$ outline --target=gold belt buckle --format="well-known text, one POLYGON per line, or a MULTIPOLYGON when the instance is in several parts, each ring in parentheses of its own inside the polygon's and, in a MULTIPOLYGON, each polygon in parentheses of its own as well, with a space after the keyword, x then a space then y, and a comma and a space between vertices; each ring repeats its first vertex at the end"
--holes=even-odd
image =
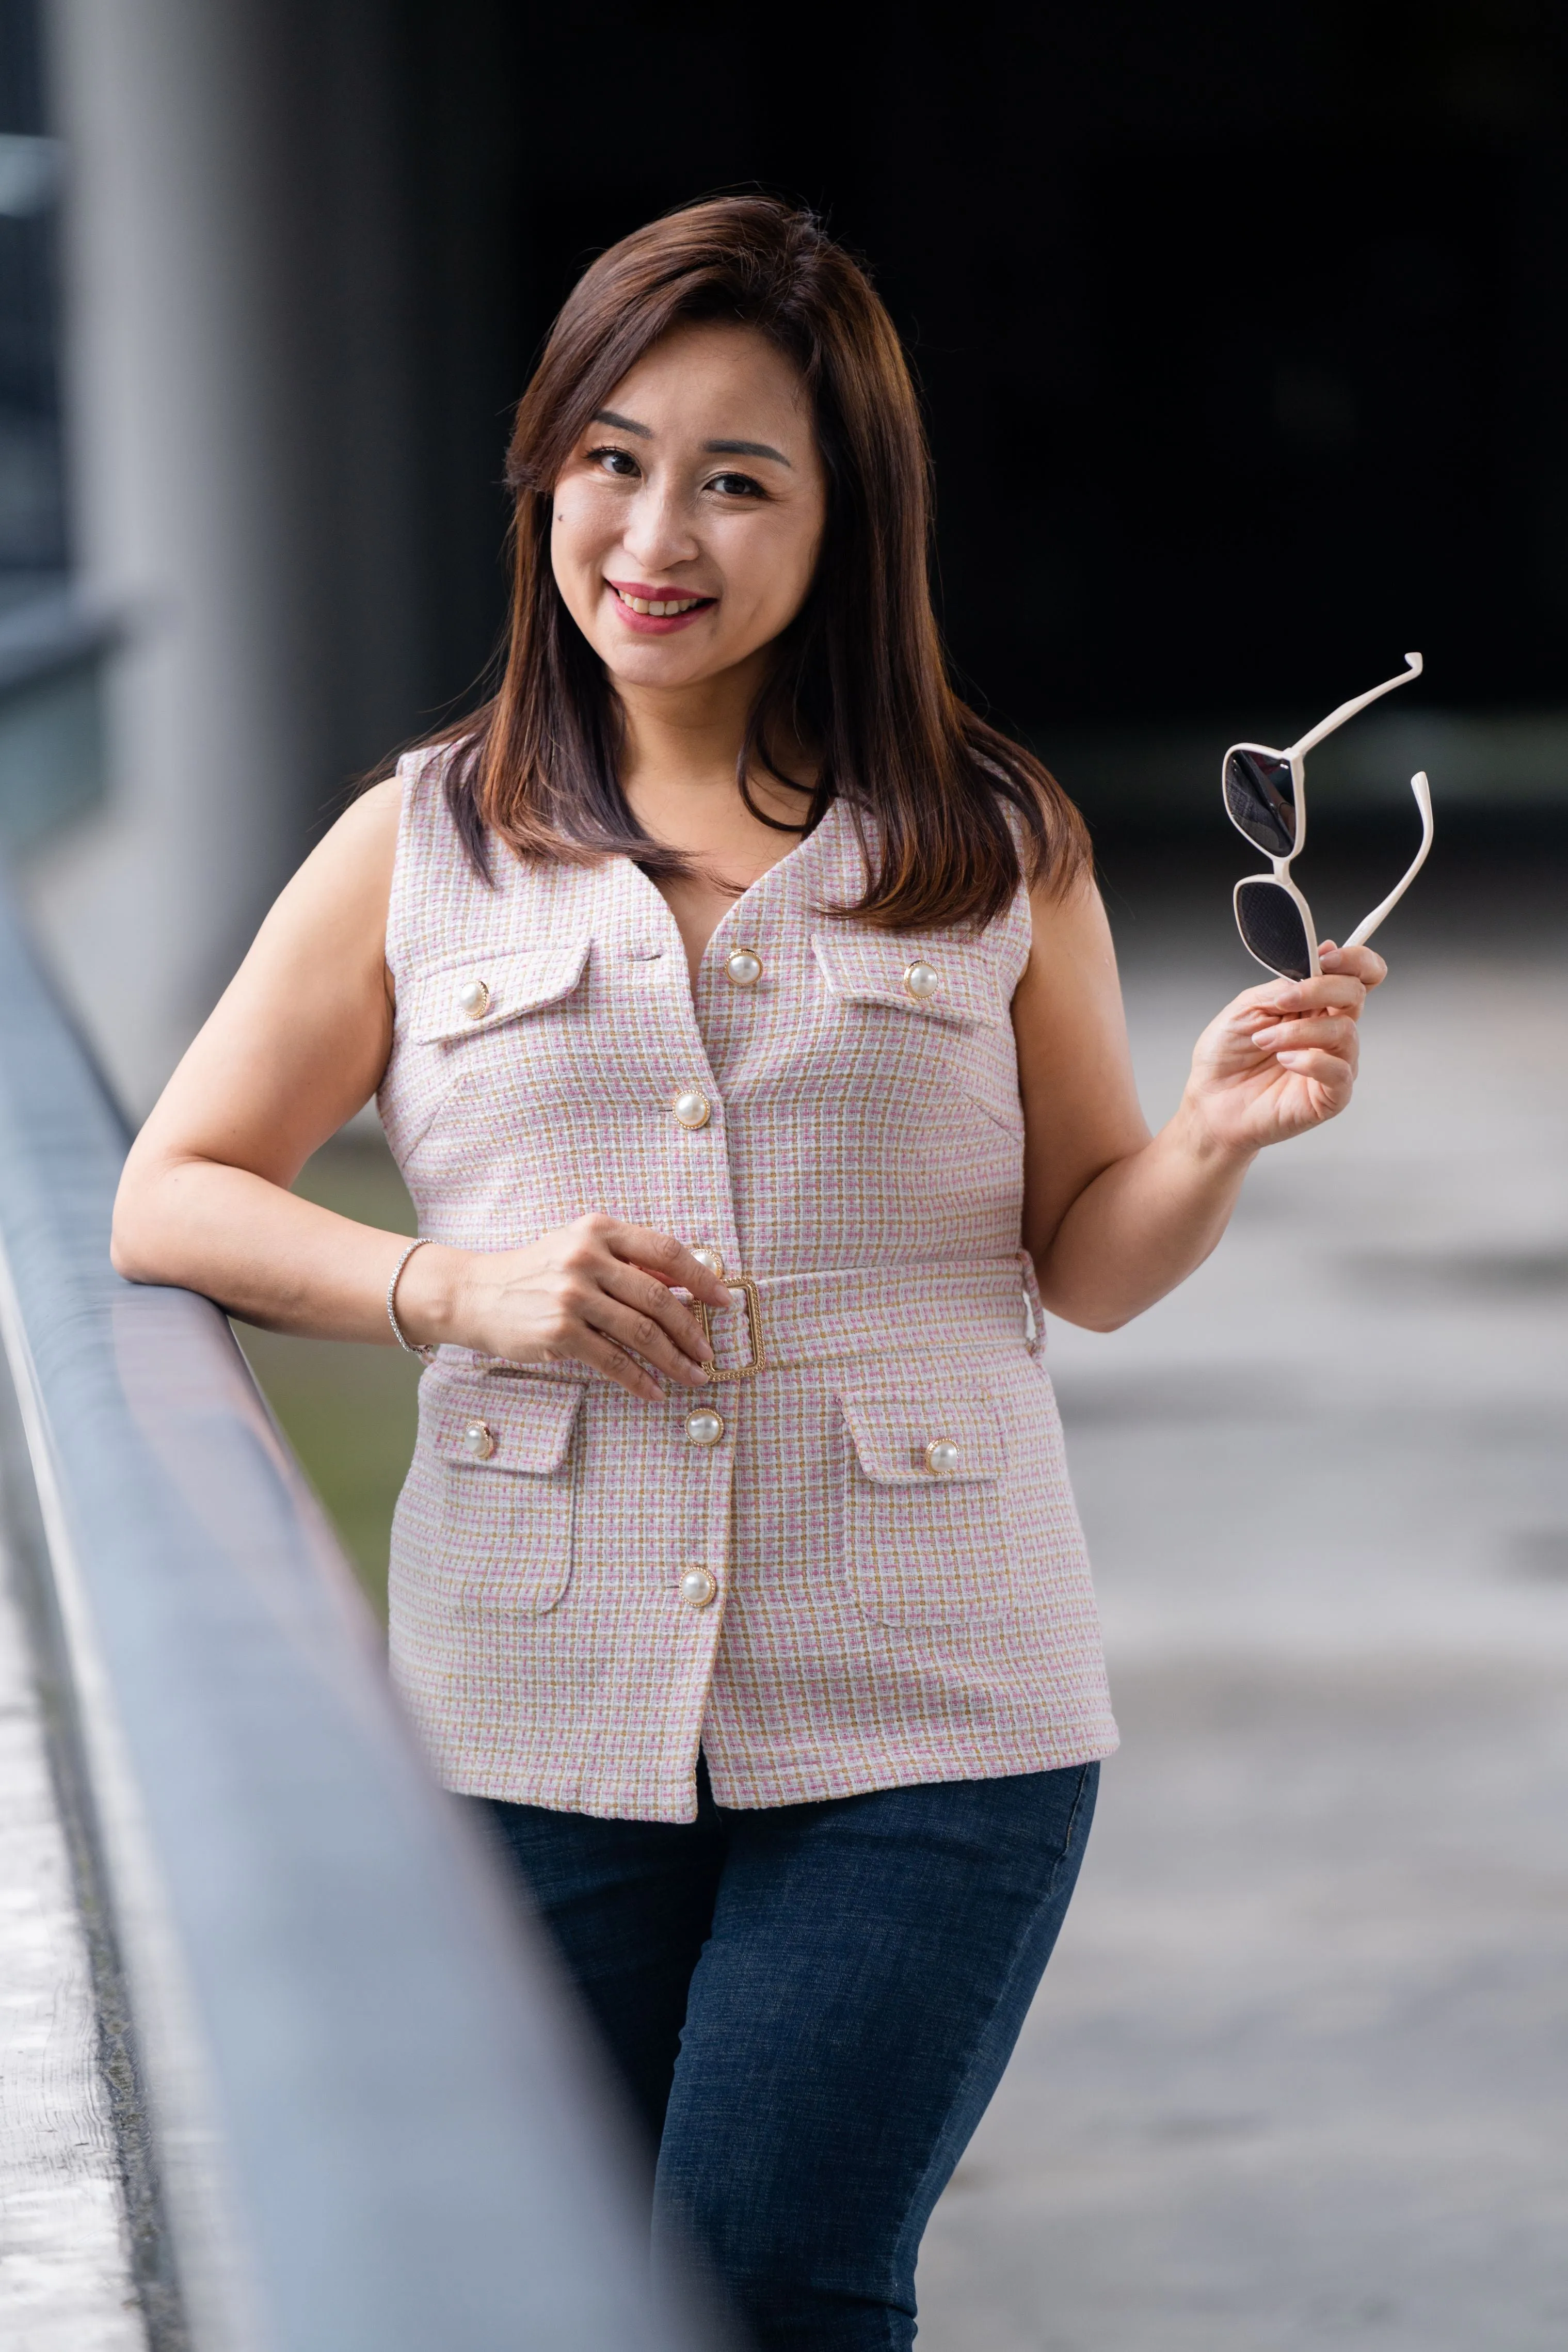
MULTIPOLYGON (((745 1304, 752 1359, 748 1364, 733 1369, 721 1369, 716 1362, 710 1367, 710 1378, 716 1381, 732 1381, 749 1379, 768 1368, 763 1349, 760 1298, 756 1285, 749 1276, 722 1275, 719 1278, 726 1288, 742 1293, 745 1304)), ((691 1301, 710 1347, 713 1344, 711 1313, 706 1302, 695 1298, 691 1301)))

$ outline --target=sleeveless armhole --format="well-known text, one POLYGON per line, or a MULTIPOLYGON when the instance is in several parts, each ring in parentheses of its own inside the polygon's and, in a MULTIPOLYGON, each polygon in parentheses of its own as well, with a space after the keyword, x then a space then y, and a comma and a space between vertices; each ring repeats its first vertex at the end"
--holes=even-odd
POLYGON ((1005 803, 1008 824, 1019 855, 1021 871, 1018 887, 1009 906, 989 929, 1000 968, 1005 976, 1009 1004, 1027 966, 1033 945, 1031 893, 1023 864, 1027 835, 1021 815, 1005 803))
POLYGON ((449 824, 443 791, 447 747, 438 746, 405 753, 395 771, 402 787, 397 838, 387 915, 385 962, 394 982, 395 1018, 409 964, 418 962, 424 945, 422 934, 427 927, 427 894, 422 887, 422 877, 428 869, 439 827, 449 824))

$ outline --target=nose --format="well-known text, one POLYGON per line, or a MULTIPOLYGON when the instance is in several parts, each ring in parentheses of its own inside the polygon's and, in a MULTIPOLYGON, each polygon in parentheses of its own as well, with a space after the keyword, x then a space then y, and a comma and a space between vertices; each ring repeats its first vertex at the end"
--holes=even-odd
POLYGON ((700 551, 690 508, 675 485, 653 479, 646 481, 634 501, 624 535, 626 552, 644 576, 656 581, 680 562, 692 561, 700 551))

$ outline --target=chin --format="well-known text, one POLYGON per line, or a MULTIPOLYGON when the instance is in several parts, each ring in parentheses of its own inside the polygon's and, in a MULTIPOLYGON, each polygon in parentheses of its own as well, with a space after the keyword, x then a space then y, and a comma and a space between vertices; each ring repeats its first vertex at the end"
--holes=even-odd
POLYGON ((596 646, 608 675, 635 685, 679 685, 694 683, 731 666, 726 658, 715 658, 710 648, 701 652, 675 639, 627 643, 624 639, 611 646, 596 646))

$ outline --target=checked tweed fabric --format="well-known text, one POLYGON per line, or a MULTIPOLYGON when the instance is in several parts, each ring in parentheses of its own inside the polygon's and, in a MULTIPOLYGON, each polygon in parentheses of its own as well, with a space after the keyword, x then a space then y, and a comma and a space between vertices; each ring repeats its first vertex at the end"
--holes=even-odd
MULTIPOLYGON (((397 1020, 379 1109, 426 1235, 461 1248, 509 1249, 595 1210, 640 1222, 719 1253, 725 1275, 755 1281, 765 1369, 647 1404, 583 1367, 520 1368, 445 1348, 421 1381, 419 1440, 395 1523, 391 1588, 393 1674, 450 1789, 605 1816, 690 1821, 700 1742, 721 1805, 763 1807, 920 1782, 996 1777, 1087 1761, 1115 1748, 1093 1596, 1050 1383, 1028 1335, 1042 1327, 1020 1233, 1023 1130, 1009 1005, 1029 947, 1026 897, 984 932, 894 937, 832 916, 864 886, 855 823, 841 804, 723 916, 692 988, 676 922, 654 885, 626 857, 583 867, 525 866, 497 847, 492 888, 471 873, 443 803, 440 753, 409 757, 388 937, 397 1020)), ((740 1299, 714 1326, 721 1370, 752 1360, 740 1299)))

